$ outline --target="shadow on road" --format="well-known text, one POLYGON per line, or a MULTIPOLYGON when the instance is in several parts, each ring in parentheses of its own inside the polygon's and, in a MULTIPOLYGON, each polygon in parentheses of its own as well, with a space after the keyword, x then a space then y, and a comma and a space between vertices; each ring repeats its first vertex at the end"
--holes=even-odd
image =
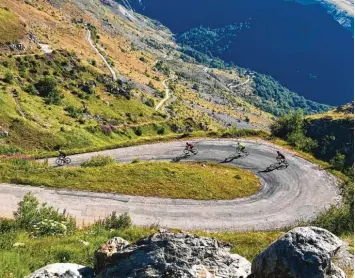
POLYGON ((235 160, 236 159, 244 158, 248 156, 250 154, 248 153, 244 152, 246 153, 238 153, 228 156, 230 157, 225 158, 225 160, 218 163, 221 163, 219 164, 225 163, 229 163, 235 160))
POLYGON ((181 155, 180 155, 176 157, 171 161, 173 162, 177 162, 181 161, 181 160, 186 158, 190 156, 190 154, 183 154, 181 155))
POLYGON ((284 170, 288 168, 289 164, 286 162, 281 162, 273 164, 272 164, 265 169, 266 170, 260 171, 258 172, 260 173, 264 173, 271 172, 277 170, 284 170))

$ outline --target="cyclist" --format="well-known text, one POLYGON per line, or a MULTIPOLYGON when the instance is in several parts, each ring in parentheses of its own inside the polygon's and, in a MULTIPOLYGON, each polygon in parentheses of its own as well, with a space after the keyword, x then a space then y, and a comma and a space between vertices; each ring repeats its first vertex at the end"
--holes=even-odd
POLYGON ((188 142, 186 144, 186 149, 191 152, 194 147, 194 145, 188 142))
POLYGON ((279 151, 277 151, 278 156, 277 157, 276 159, 280 161, 280 163, 284 163, 286 160, 285 156, 279 151))
POLYGON ((62 159, 66 158, 66 154, 63 150, 59 150, 59 158, 63 158, 62 159))
POLYGON ((245 146, 239 142, 238 141, 236 148, 237 153, 240 152, 244 152, 245 150, 245 146))

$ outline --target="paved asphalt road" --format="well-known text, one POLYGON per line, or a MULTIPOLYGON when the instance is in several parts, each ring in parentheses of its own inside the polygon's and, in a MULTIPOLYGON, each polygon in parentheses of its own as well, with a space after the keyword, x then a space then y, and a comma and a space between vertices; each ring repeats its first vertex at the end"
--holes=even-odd
MULTIPOLYGON (((136 225, 145 225, 158 224, 162 226, 187 230, 199 229, 210 230, 260 230, 280 228, 294 224, 299 220, 310 219, 330 205, 337 203, 340 199, 337 188, 337 179, 325 171, 288 151, 283 150, 289 163, 289 167, 285 169, 277 169, 268 172, 264 171, 275 162, 277 147, 263 141, 247 140, 240 140, 244 143, 250 155, 245 158, 232 160, 231 164, 254 171, 260 178, 263 184, 262 190, 253 196, 239 199, 222 201, 204 201, 128 196, 113 194, 67 191, 6 184, 0 184, 0 216, 10 217, 25 193, 31 191, 42 201, 62 209, 66 208, 68 212, 76 217, 79 223, 88 224, 107 215, 114 210, 120 213, 128 212, 136 225)), ((181 141, 162 143, 103 151, 99 154, 114 156, 119 162, 129 162, 136 158, 143 160, 170 160, 181 155, 185 142, 181 141)), ((194 141, 199 152, 196 156, 191 156, 180 161, 212 161, 219 162, 223 161, 234 152, 236 141, 232 140, 218 140, 203 139, 194 141)), ((97 153, 88 153, 79 155, 71 156, 73 165, 79 165, 97 153)), ((49 163, 54 163, 54 159, 50 159, 49 163)))

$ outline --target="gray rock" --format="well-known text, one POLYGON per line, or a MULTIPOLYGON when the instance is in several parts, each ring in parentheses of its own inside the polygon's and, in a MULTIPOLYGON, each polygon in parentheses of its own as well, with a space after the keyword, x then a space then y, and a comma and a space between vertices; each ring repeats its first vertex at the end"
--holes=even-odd
POLYGON ((115 262, 109 265, 97 275, 97 278, 102 278, 153 277, 163 277, 188 278, 193 277, 246 278, 250 272, 251 263, 244 258, 238 255, 229 253, 231 245, 219 242, 215 239, 207 238, 189 234, 163 232, 154 234, 146 238, 139 240, 135 244, 129 245, 111 256, 111 260, 115 262))
POLYGON ((333 258, 343 244, 340 239, 328 231, 317 227, 300 227, 290 231, 272 244, 255 258, 252 263, 252 273, 248 278, 303 278, 307 277, 318 278, 341 278, 346 277, 343 271, 338 268, 332 261, 333 258))
POLYGON ((112 255, 120 251, 129 244, 129 242, 119 237, 114 237, 102 245, 101 244, 100 248, 95 251, 94 256, 94 268, 96 273, 98 273, 106 266, 114 263, 114 261, 112 261, 112 255))
POLYGON ((40 269, 26 277, 27 278, 92 278, 94 277, 94 273, 92 269, 88 267, 80 265, 67 263, 58 263, 54 264, 48 265, 40 269))

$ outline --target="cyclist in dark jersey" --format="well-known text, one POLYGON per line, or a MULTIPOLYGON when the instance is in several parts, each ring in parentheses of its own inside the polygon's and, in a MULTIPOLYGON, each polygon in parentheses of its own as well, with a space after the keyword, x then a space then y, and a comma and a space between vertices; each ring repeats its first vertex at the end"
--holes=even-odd
POLYGON ((286 160, 285 156, 279 151, 277 151, 278 156, 277 157, 276 159, 280 161, 280 163, 287 161, 286 160))
POLYGON ((59 157, 62 158, 66 158, 66 155, 64 151, 63 150, 59 150, 59 157))

